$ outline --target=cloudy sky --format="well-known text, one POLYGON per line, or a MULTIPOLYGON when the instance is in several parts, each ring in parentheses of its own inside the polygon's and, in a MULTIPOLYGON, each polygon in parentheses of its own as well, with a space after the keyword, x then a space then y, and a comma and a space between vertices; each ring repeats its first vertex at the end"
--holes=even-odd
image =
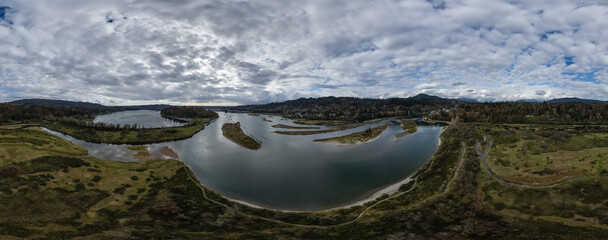
POLYGON ((469 98, 492 101, 570 97, 608 99, 608 1, 528 0, 469 0, 285 1, 221 1, 177 0, 165 1, 121 0, 86 1, 80 0, 0 0, 0 102, 26 98, 47 98, 96 102, 112 105, 156 103, 224 105, 273 102, 302 97, 335 96, 353 96, 373 98, 405 97, 423 93, 454 98, 469 98))

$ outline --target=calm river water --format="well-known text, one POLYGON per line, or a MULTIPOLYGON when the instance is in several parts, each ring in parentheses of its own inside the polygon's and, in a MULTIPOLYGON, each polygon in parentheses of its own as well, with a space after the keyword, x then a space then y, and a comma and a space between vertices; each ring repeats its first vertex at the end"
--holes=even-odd
MULTIPOLYGON (((370 125, 344 131, 306 136, 291 136, 271 133, 276 130, 287 130, 270 127, 275 124, 295 125, 290 121, 277 116, 251 116, 247 114, 229 113, 219 112, 219 118, 208 125, 204 130, 185 140, 148 145, 152 154, 160 156, 159 149, 167 145, 176 151, 182 161, 189 165, 202 184, 229 198, 268 208, 287 210, 320 210, 343 206, 368 198, 379 190, 406 178, 430 160, 436 149, 442 129, 438 126, 419 126, 418 132, 395 140, 394 135, 402 130, 398 122, 389 120, 376 121, 370 125), (349 146, 312 142, 316 139, 343 135, 367 129, 389 122, 389 128, 377 139, 368 143, 349 146), (239 121, 244 132, 262 142, 262 148, 258 150, 250 150, 239 146, 222 136, 221 126, 225 123, 239 121), (264 118, 273 122, 264 121, 264 118)), ((134 152, 121 145, 97 144, 84 142, 59 133, 53 132, 88 149, 91 156, 109 160, 132 161, 134 152)), ((111 115, 123 118, 128 115, 130 119, 144 117, 136 123, 152 121, 139 111, 125 111, 120 114, 116 113, 98 117, 112 123, 111 115)))

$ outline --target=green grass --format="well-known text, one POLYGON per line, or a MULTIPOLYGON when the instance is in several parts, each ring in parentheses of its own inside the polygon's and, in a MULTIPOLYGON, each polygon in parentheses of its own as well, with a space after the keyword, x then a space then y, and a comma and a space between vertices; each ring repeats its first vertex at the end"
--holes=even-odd
POLYGON ((354 144, 367 142, 374 139, 378 137, 388 128, 388 123, 380 126, 372 128, 369 128, 365 130, 358 132, 342 136, 330 138, 322 139, 317 139, 313 141, 317 142, 337 142, 343 144, 354 144))
POLYGON ((498 174, 506 178, 516 181, 534 183, 543 183, 555 181, 565 177, 583 174, 588 175, 599 175, 608 173, 603 163, 608 154, 608 128, 601 128, 595 132, 583 133, 570 126, 514 126, 510 125, 500 126, 484 125, 482 130, 488 139, 495 141, 487 158, 488 164, 498 174))
MULTIPOLYGON (((181 161, 151 160, 143 164, 106 161, 83 156, 74 144, 35 128, 2 127, 1 130, 15 130, 6 135, 11 137, 28 136, 32 130, 35 140, 0 144, 0 154, 16 148, 15 155, 6 155, 0 162, 0 238, 61 239, 71 238, 98 239, 388 239, 412 238, 417 239, 533 239, 545 238, 578 239, 607 239, 608 232, 608 178, 594 171, 590 177, 547 188, 529 188, 512 186, 495 180, 481 169, 478 158, 472 147, 486 132, 477 125, 456 125, 449 126, 441 136, 442 143, 431 163, 424 165, 414 176, 418 182, 404 185, 396 195, 383 197, 384 201, 367 210, 359 220, 341 226, 308 228, 265 221, 261 217, 299 224, 332 225, 352 220, 366 207, 379 202, 372 202, 352 208, 317 212, 292 213, 253 208, 234 203, 203 187, 209 198, 227 204, 229 209, 206 199, 199 184, 189 178, 189 170, 181 161), (448 188, 443 187, 451 177, 458 163, 463 141, 468 146, 463 163, 448 188), (26 148, 28 153, 16 154, 26 148)), ((565 145, 583 146, 577 143, 564 142, 565 145)), ((598 161, 597 166, 603 165, 604 161, 598 161)))
POLYGON ((418 129, 418 127, 415 121, 409 120, 402 120, 401 123, 402 129, 405 131, 396 134, 395 136, 396 138, 400 138, 416 132, 418 129))
POLYGON ((222 132, 225 137, 236 143, 241 146, 249 149, 256 150, 261 148, 261 143, 249 136, 244 133, 240 126, 239 122, 235 123, 225 123, 222 127, 222 132))
POLYGON ((208 119, 197 119, 194 125, 190 125, 177 127, 163 128, 145 128, 134 130, 100 130, 93 127, 84 127, 53 122, 48 122, 41 124, 49 129, 69 135, 78 139, 90 142, 99 143, 124 144, 140 144, 157 143, 177 140, 189 138, 198 132, 204 129, 207 123, 208 123, 213 119, 206 118, 208 119))
POLYGON ((0 166, 21 162, 48 155, 55 155, 59 154, 76 155, 78 156, 87 154, 87 150, 82 147, 65 140, 59 137, 50 134, 36 127, 32 127, 20 125, 14 125, 10 126, 0 126, 0 166))

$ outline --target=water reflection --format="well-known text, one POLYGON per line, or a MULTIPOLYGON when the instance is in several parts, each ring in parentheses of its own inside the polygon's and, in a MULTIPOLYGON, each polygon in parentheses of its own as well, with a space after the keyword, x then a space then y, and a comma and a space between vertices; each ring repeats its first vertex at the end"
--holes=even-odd
MULTIPOLYGON (((405 179, 428 161, 435 152, 442 129, 436 125, 420 126, 417 132, 395 140, 394 135, 402 131, 398 121, 384 120, 376 121, 369 125, 344 131, 304 136, 291 136, 271 133, 276 130, 287 130, 270 127, 275 124, 296 125, 290 120, 263 115, 257 116, 233 113, 219 113, 219 118, 191 138, 179 141, 148 145, 154 156, 163 156, 158 152, 163 146, 168 146, 177 152, 181 160, 190 166, 197 177, 204 185, 225 196, 257 205, 276 209, 295 210, 319 210, 341 206, 367 198, 382 188, 405 179), (314 139, 333 137, 360 131, 389 122, 389 128, 377 139, 368 143, 350 146, 313 142, 314 139), (222 136, 221 127, 225 122, 240 122, 245 133, 263 142, 262 149, 256 150, 243 148, 222 136), (264 118, 273 122, 264 121, 264 118)), ((88 149, 91 156, 111 160, 134 161, 133 156, 134 152, 127 149, 122 145, 96 144, 84 142, 67 136, 62 136, 88 149)))
POLYGON ((101 115, 97 116, 94 120, 94 122, 101 122, 111 124, 120 124, 122 127, 126 124, 132 125, 137 124, 138 127, 150 128, 171 127, 180 126, 184 123, 177 122, 167 118, 165 118, 160 115, 160 111, 144 110, 136 110, 134 111, 125 111, 117 112, 109 114, 101 115))

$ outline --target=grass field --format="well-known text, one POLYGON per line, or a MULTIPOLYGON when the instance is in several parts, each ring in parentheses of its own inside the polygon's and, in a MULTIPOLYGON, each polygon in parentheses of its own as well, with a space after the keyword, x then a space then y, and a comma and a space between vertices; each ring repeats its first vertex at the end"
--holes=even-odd
POLYGON ((87 154, 87 150, 80 146, 73 144, 58 137, 47 133, 39 128, 25 125, 12 125, 10 126, 0 126, 0 162, 3 164, 9 164, 32 160, 32 159, 47 155, 54 155, 61 154, 81 156, 87 154))
MULTIPOLYGON (((150 160, 143 164, 105 161, 83 156, 86 151, 70 142, 33 127, 15 126, 0 126, 0 239, 62 239, 71 238, 94 239, 471 239, 608 239, 608 177, 600 174, 550 187, 534 188, 515 186, 496 180, 480 167, 479 158, 472 146, 490 136, 483 126, 454 124, 441 135, 442 143, 433 159, 412 176, 414 180, 402 186, 397 193, 356 207, 326 211, 294 213, 253 208, 229 201, 198 184, 187 167, 181 161, 167 160, 150 160)), ((143 147, 137 146, 133 150, 143 151, 143 147)), ((575 142, 564 145, 576 146, 575 142)))
POLYGON ((608 175, 608 168, 606 164, 608 156, 608 128, 596 130, 585 133, 568 126, 553 126, 549 128, 541 126, 520 126, 516 125, 492 126, 482 125, 481 129, 486 137, 494 142, 487 159, 489 165, 496 173, 509 179, 529 183, 540 183, 551 182, 562 178, 581 174, 591 176, 608 175))

